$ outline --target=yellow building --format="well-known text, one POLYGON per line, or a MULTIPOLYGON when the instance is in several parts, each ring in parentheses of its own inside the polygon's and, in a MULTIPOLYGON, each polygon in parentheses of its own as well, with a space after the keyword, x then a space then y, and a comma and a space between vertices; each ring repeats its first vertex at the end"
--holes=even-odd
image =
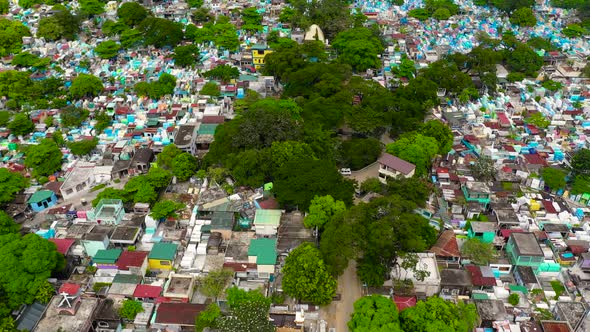
POLYGON ((149 268, 155 270, 171 270, 173 267, 174 260, 176 256, 177 249, 177 245, 173 243, 156 243, 152 248, 148 257, 149 268))
POLYGON ((272 53, 272 49, 271 51, 266 45, 260 44, 256 44, 251 46, 252 58, 252 62, 256 70, 258 70, 264 66, 265 62, 265 56, 268 54, 272 53))

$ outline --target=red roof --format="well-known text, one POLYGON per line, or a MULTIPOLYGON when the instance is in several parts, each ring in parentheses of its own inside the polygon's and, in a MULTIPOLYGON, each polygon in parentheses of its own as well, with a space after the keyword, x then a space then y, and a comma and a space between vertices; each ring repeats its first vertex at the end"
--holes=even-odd
POLYGON ((547 200, 543 200, 542 203, 545 210, 548 213, 556 214, 557 212, 557 211, 553 205, 553 203, 552 202, 547 200))
POLYGON ((547 166, 545 159, 544 159, 538 154, 525 154, 524 157, 529 164, 540 165, 547 166))
POLYGON ((133 294, 133 297, 140 298, 156 298, 161 295, 162 287, 149 285, 147 285, 141 284, 136 286, 136 288, 133 294))
POLYGON ((161 303, 157 310, 155 323, 162 324, 168 324, 190 326, 194 326, 195 320, 199 313, 205 309, 206 305, 202 304, 182 303, 161 303))
POLYGON ((503 125, 510 125, 510 122, 508 118, 505 113, 501 112, 503 113, 497 113, 498 118, 499 122, 503 125))
POLYGON ((57 251, 65 256, 75 241, 74 239, 57 239, 53 238, 48 240, 56 244, 57 250, 57 251))
POLYGON ((379 163, 405 175, 410 173, 415 170, 415 165, 399 158, 388 153, 384 153, 378 160, 379 163))
POLYGON ((225 119, 224 116, 204 116, 202 120, 202 123, 207 124, 221 124, 223 123, 225 119))
POLYGON ((438 239, 434 246, 429 250, 434 253, 438 256, 445 257, 460 257, 460 253, 457 242, 455 234, 452 230, 445 230, 438 239))
POLYGON ((407 308, 413 307, 416 305, 417 301, 415 296, 410 296, 412 297, 394 295, 393 299, 398 309, 398 311, 402 311, 407 308))
POLYGON ((268 198, 268 199, 261 201, 258 202, 258 206, 259 205, 261 209, 279 209, 279 204, 277 200, 273 198, 268 198))
POLYGON ((496 284, 496 279, 493 277, 484 277, 479 266, 471 265, 464 267, 471 273, 472 277, 472 282, 474 286, 495 286, 496 284))
POLYGON ((65 293, 69 295, 75 295, 79 292, 80 288, 80 285, 71 283, 64 283, 60 288, 58 293, 65 293))
POLYGON ((501 231, 500 229, 501 236, 506 239, 507 239, 511 236, 509 235, 516 232, 516 233, 525 232, 521 229, 502 229, 501 231))
POLYGON ((127 270, 131 267, 141 267, 149 254, 149 252, 145 251, 123 251, 119 257, 116 264, 117 264, 119 270, 127 270))

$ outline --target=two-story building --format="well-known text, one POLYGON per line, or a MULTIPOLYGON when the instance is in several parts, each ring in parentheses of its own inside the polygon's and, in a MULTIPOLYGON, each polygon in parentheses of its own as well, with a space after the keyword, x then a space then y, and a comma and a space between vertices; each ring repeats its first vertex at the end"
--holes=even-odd
POLYGON ((148 263, 150 269, 159 270, 171 270, 173 267, 173 263, 176 256, 177 248, 177 244, 171 243, 156 243, 152 248, 148 257, 148 263))
POLYGON ((536 270, 544 261, 544 254, 537 240, 536 236, 532 233, 521 233, 515 232, 511 234, 505 249, 510 260, 513 265, 522 266, 529 266, 536 270))
POLYGON ((264 66, 265 62, 265 56, 273 52, 266 45, 260 44, 251 45, 252 61, 256 70, 259 70, 264 66))
POLYGON ((388 178, 393 179, 400 177, 408 178, 412 177, 415 173, 415 165, 408 162, 390 154, 385 153, 379 158, 378 162, 379 166, 378 177, 382 183, 386 183, 388 178))

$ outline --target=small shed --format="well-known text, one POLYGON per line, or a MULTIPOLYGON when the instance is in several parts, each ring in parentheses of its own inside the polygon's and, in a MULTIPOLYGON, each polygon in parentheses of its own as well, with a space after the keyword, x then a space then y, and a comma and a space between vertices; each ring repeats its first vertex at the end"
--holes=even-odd
POLYGON ((166 270, 171 270, 172 268, 173 262, 176 256, 177 248, 177 244, 171 243, 155 243, 148 257, 149 269, 166 270))
POLYGON ((98 265, 114 265, 117 261, 123 250, 119 249, 107 249, 105 250, 98 250, 94 257, 93 258, 93 262, 98 265))
POLYGON ((42 211, 57 204, 57 196, 53 191, 49 190, 41 190, 36 192, 31 196, 27 202, 32 210, 36 212, 42 211))

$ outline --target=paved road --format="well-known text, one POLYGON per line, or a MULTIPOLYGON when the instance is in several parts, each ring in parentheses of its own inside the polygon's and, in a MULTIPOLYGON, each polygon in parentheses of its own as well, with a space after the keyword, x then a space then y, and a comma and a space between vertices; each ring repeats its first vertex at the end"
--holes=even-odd
POLYGON ((327 321, 327 325, 328 329, 334 327, 336 328, 336 332, 344 332, 348 331, 347 323, 350 319, 353 309, 354 302, 362 296, 361 285, 356 273, 356 262, 352 259, 349 263, 348 268, 344 271, 343 275, 338 278, 338 289, 337 293, 341 295, 341 299, 338 301, 333 301, 330 305, 326 306, 321 309, 321 318, 327 321))

